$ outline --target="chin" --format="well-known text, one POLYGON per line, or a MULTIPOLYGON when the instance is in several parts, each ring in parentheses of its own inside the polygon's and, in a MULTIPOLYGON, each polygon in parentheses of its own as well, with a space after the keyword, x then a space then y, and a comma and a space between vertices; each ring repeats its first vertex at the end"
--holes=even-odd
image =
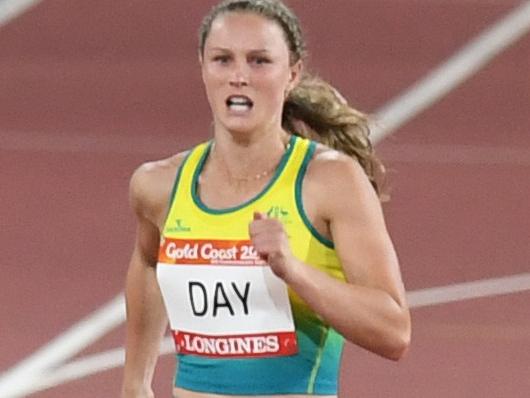
POLYGON ((248 134, 256 130, 258 127, 255 123, 251 123, 248 121, 241 120, 237 121, 226 121, 222 123, 223 127, 229 132, 235 134, 248 134))
POLYGON ((235 136, 246 136, 251 134, 255 129, 250 128, 238 127, 228 127, 227 125, 226 129, 229 133, 235 136))

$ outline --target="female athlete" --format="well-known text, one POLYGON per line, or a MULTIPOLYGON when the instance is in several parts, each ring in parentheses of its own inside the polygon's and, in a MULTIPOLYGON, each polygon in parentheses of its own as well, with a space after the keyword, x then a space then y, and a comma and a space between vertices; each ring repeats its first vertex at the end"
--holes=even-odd
POLYGON ((344 339, 386 358, 397 360, 406 352, 410 339, 410 317, 396 254, 386 229, 380 204, 383 169, 372 150, 365 116, 351 108, 335 88, 304 71, 305 48, 297 17, 279 0, 225 0, 212 9, 201 24, 199 54, 202 77, 213 117, 213 140, 164 160, 144 164, 133 174, 130 186, 131 204, 137 216, 137 237, 126 281, 127 315, 126 361, 122 391, 123 398, 154 397, 151 384, 161 340, 169 323, 176 344, 178 367, 173 385, 175 398, 263 397, 337 397, 339 368, 344 339))

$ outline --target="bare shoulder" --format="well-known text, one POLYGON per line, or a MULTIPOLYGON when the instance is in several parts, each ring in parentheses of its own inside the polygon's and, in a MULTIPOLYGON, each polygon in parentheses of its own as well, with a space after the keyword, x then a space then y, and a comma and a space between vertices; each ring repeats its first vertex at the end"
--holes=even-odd
POLYGON ((343 153, 318 143, 315 153, 308 166, 306 178, 310 184, 318 185, 321 189, 323 188, 331 190, 330 192, 344 192, 345 189, 368 189, 375 193, 366 174, 358 161, 343 153))
POLYGON ((365 179, 366 176, 360 164, 356 160, 345 154, 322 144, 317 144, 314 156, 308 167, 308 173, 311 173, 314 178, 327 176, 324 180, 328 180, 330 176, 329 173, 332 173, 338 177, 346 173, 348 174, 343 177, 350 178, 352 177, 365 179))
POLYGON ((131 176, 129 194, 131 206, 138 216, 146 218, 153 222, 154 224, 159 225, 160 219, 166 212, 167 207, 170 195, 175 181, 176 175, 188 152, 186 151, 177 154, 168 158, 144 163, 137 168, 131 176))
POLYGON ((308 166, 304 184, 310 196, 315 199, 322 214, 326 218, 331 218, 331 214, 342 209, 368 205, 374 205, 379 207, 379 199, 362 167, 358 161, 343 153, 323 145, 318 144, 314 155, 308 166))

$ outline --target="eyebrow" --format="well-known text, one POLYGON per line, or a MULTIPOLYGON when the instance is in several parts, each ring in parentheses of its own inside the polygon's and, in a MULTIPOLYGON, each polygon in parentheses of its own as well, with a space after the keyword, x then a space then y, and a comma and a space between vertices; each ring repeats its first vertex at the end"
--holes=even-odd
MULTIPOLYGON (((267 49, 252 49, 254 50, 250 50, 249 53, 254 54, 270 53, 271 52, 267 49)), ((213 51, 217 51, 228 52, 232 52, 232 50, 227 48, 218 47, 214 47, 208 50, 213 51)))

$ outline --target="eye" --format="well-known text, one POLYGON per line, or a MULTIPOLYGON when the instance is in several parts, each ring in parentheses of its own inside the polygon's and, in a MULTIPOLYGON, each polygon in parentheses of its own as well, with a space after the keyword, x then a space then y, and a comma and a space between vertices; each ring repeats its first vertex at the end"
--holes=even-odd
POLYGON ((262 65, 271 63, 271 61, 269 58, 262 56, 256 56, 250 58, 250 62, 257 65, 262 65))
POLYGON ((212 58, 214 63, 225 64, 229 62, 230 58, 228 55, 217 55, 212 58))

